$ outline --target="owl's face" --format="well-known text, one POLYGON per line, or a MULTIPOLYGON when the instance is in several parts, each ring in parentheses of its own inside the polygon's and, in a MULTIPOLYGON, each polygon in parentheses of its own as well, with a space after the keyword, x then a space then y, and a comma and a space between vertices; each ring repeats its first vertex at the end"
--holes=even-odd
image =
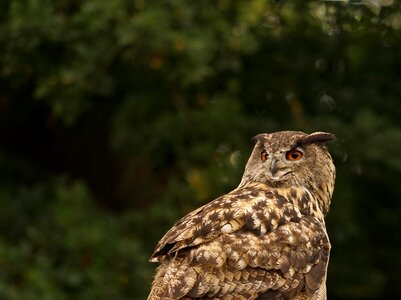
POLYGON ((310 134, 294 131, 285 131, 268 134, 260 134, 255 137, 256 145, 248 162, 240 186, 252 182, 260 182, 268 184, 275 187, 286 186, 304 186, 311 190, 322 188, 322 183, 330 181, 334 183, 335 169, 330 155, 324 143, 336 138, 330 133, 317 132, 310 134))

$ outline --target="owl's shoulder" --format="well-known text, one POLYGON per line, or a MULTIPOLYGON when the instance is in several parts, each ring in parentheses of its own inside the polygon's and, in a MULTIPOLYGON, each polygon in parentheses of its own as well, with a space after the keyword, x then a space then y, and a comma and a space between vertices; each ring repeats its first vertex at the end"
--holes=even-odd
POLYGON ((261 183, 256 183, 237 189, 214 200, 188 214, 178 221, 173 226, 160 241, 149 261, 162 261, 166 256, 175 254, 180 250, 196 246, 212 240, 224 234, 230 234, 238 231, 249 232, 257 236, 261 236, 288 222, 298 222, 302 217, 302 212, 296 203, 308 201, 310 194, 301 187, 277 188, 273 188, 261 183))

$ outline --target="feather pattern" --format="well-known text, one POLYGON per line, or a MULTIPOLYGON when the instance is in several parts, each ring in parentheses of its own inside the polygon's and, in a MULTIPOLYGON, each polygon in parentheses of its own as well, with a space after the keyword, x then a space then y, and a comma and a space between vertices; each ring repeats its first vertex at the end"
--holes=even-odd
POLYGON ((234 191, 211 202, 187 215, 176 223, 161 240, 150 260, 162 262, 163 276, 155 279, 155 286, 161 285, 164 296, 157 296, 149 299, 179 299, 185 296, 196 298, 203 297, 225 299, 223 296, 228 293, 237 293, 246 299, 252 299, 270 289, 280 294, 290 294, 306 288, 310 294, 317 290, 323 279, 326 268, 330 246, 322 221, 322 215, 313 211, 313 207, 304 207, 312 201, 306 201, 311 195, 306 190, 291 188, 278 190, 263 184, 255 184, 234 191), (302 214, 309 211, 309 215, 302 214))

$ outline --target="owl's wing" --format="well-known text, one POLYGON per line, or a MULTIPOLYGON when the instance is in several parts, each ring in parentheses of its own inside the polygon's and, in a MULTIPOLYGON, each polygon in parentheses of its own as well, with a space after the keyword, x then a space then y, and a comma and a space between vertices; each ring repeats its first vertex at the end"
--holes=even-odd
POLYGON ((312 295, 322 284, 326 271, 330 247, 323 223, 314 217, 304 215, 294 206, 294 202, 305 197, 305 190, 289 189, 271 189, 265 185, 259 184, 236 190, 215 200, 184 217, 161 239, 152 257, 152 261, 162 261, 162 265, 155 279, 150 299, 179 299, 184 296, 196 298, 204 296, 221 299, 229 299, 233 295, 239 295, 238 299, 256 299, 256 295, 265 294, 267 299, 278 297, 282 294, 294 293, 305 288, 312 295))
MULTIPOLYGON (((166 255, 174 253, 181 249, 198 245, 214 239, 223 234, 231 233, 245 226, 252 226, 253 219, 252 215, 256 212, 262 213, 261 209, 269 210, 275 204, 275 196, 265 184, 254 184, 245 188, 237 189, 227 194, 222 196, 207 204, 193 211, 176 222, 173 226, 163 237, 159 242, 155 250, 150 259, 153 262, 162 261, 166 255)), ((278 220, 276 215, 272 215, 270 219, 273 228, 278 220)), ((258 228, 263 232, 271 228, 258 228)))

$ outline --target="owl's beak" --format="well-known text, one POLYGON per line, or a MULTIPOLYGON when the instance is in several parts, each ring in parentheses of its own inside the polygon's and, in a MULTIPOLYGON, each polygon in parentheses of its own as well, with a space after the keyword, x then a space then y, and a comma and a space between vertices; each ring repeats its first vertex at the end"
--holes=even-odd
POLYGON ((270 167, 270 171, 273 177, 275 177, 277 170, 278 170, 277 165, 278 159, 274 157, 273 157, 271 161, 270 167))
POLYGON ((269 176, 271 180, 281 180, 287 175, 292 172, 291 171, 279 158, 273 156, 271 159, 270 164, 268 168, 269 173, 271 173, 267 176, 269 176))

